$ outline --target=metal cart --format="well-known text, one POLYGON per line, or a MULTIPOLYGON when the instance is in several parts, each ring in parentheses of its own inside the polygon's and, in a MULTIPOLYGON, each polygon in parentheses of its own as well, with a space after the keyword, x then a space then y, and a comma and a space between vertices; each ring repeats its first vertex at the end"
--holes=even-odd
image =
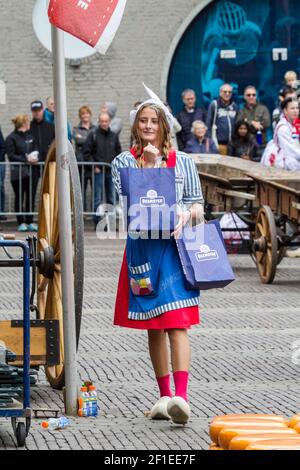
MULTIPOLYGON (((60 244, 58 206, 58 194, 56 168, 56 149, 54 143, 49 150, 48 156, 44 168, 40 196, 40 204, 38 216, 38 230, 37 237, 31 236, 27 238, 30 254, 30 265, 32 269, 32 285, 30 299, 30 310, 35 313, 35 319, 31 319, 31 367, 44 367, 46 375, 52 387, 56 389, 62 389, 65 384, 64 371, 65 367, 63 317, 60 244)), ((72 227, 74 274, 76 331, 77 347, 79 343, 82 309, 83 295, 84 260, 84 232, 81 189, 76 158, 71 143, 68 155, 70 166, 70 194, 72 213, 72 227)), ((21 344, 21 339, 23 334, 22 322, 15 320, 0 320, 0 336, 10 350, 14 351, 16 355, 16 363, 22 368, 23 354, 21 344)), ((0 260, 0 268, 21 268, 24 260, 16 259, 7 252, 7 257, 0 260)))
POLYGON ((27 435, 28 435, 31 424, 30 391, 30 252, 28 244, 22 241, 16 241, 0 240, 0 247, 9 248, 16 247, 22 249, 23 253, 23 335, 23 405, 23 409, 13 408, 9 408, 0 409, 0 417, 11 418, 12 425, 17 442, 19 448, 25 445, 27 435), (19 418, 25 418, 25 422, 17 422, 19 418))

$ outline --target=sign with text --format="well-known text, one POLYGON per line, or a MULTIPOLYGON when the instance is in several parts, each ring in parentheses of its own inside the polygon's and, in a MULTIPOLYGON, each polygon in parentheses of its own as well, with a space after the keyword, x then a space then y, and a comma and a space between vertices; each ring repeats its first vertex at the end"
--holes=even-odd
POLYGON ((50 23, 68 33, 83 41, 92 47, 96 48, 100 53, 105 54, 115 35, 122 19, 127 0, 50 0, 48 12, 50 23))

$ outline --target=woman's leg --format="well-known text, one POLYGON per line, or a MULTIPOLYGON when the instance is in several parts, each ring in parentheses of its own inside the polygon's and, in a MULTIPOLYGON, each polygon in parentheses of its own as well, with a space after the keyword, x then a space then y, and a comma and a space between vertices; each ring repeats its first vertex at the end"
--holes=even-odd
POLYGON ((170 339, 171 353, 171 360, 172 364, 173 372, 182 371, 188 371, 190 366, 191 355, 191 351, 188 333, 186 329, 172 329, 167 331, 170 339))
POLYGON ((187 402, 187 397, 188 377, 191 358, 191 350, 189 340, 188 333, 186 329, 174 329, 168 330, 169 340, 170 338, 171 354, 171 360, 172 364, 175 387, 175 395, 184 398, 187 402))
POLYGON ((167 343, 166 333, 162 330, 148 330, 148 337, 149 351, 151 360, 156 377, 161 377, 167 375, 169 372, 169 353, 167 343))
POLYGON ((148 340, 150 357, 158 384, 160 391, 161 397, 166 396, 172 397, 170 386, 169 361, 169 353, 168 349, 166 333, 162 330, 148 330, 148 340))
MULTIPOLYGON (((16 213, 22 212, 22 201, 20 201, 20 182, 17 180, 15 180, 11 181, 15 196, 14 207, 16 213)), ((22 215, 18 215, 16 216, 18 224, 19 225, 21 225, 24 221, 24 219, 22 215)))

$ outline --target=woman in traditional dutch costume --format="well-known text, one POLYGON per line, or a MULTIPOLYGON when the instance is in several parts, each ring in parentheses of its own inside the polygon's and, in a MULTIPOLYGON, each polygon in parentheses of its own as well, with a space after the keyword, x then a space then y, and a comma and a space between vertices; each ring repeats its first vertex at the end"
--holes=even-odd
POLYGON ((168 239, 132 239, 129 235, 119 280, 115 309, 114 325, 148 331, 149 351, 160 392, 160 398, 151 410, 150 417, 154 419, 171 419, 175 423, 186 424, 190 416, 190 408, 188 403, 187 392, 190 361, 190 347, 187 329, 200 322, 199 313, 199 291, 187 290, 175 239, 180 236, 183 227, 188 223, 199 221, 203 218, 203 200, 199 177, 194 162, 190 156, 172 149, 171 144, 171 132, 173 124, 173 117, 168 109, 155 94, 145 87, 151 98, 140 105, 137 109, 130 113, 134 146, 130 152, 125 152, 116 157, 112 164, 112 172, 114 183, 119 194, 122 192, 119 168, 175 168, 177 205, 179 217, 175 230, 168 239), (171 359, 175 389, 175 396, 171 393, 169 365, 168 338, 170 342, 171 359))

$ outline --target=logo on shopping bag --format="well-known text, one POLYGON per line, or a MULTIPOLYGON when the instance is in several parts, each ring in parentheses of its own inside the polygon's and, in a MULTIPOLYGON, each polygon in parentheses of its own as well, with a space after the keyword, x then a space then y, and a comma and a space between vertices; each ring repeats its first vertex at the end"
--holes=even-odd
POLYGON ((161 196, 158 196, 157 192, 154 190, 149 190, 146 197, 141 197, 140 200, 140 205, 143 207, 160 207, 165 206, 165 197, 161 196))
POLYGON ((205 261, 215 260, 219 259, 219 256, 216 250, 211 250, 209 246, 204 244, 200 246, 200 251, 196 253, 195 254, 196 258, 198 262, 205 261))

